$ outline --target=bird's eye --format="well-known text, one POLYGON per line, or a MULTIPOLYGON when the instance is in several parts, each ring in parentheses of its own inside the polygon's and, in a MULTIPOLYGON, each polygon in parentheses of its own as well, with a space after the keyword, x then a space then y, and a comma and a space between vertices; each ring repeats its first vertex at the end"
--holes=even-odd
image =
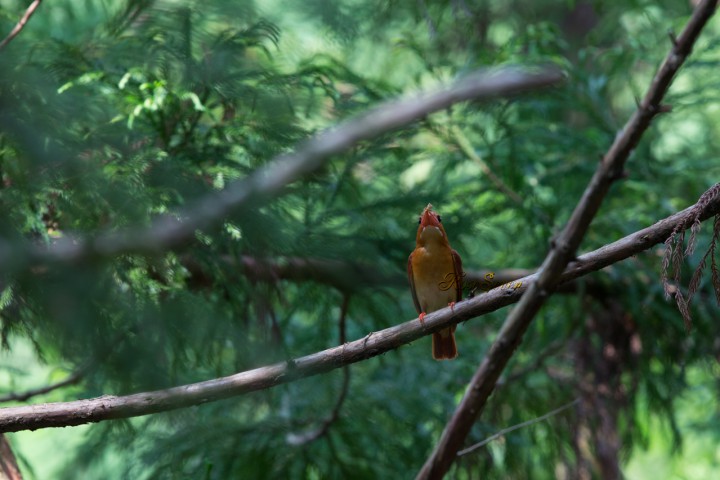
POLYGON ((421 224, 422 218, 423 217, 419 217, 418 220, 418 224, 421 224))
POLYGON ((440 222, 442 222, 441 217, 440 215, 437 216, 438 222, 442 223, 440 222))

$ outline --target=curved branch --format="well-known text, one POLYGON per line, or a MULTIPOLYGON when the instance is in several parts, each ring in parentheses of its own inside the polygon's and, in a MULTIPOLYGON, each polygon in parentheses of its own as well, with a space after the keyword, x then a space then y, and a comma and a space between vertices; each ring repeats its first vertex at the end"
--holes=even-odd
MULTIPOLYGON (((15 393, 13 392, 0 396, 0 403, 15 401, 23 402, 35 396, 47 394, 55 390, 79 383, 98 363, 101 363, 114 352, 114 348, 112 347, 104 350, 100 355, 93 356, 85 361, 72 372, 69 376, 62 380, 45 386, 27 390, 21 393, 15 393)), ((116 343, 124 341, 122 336, 116 336, 116 343)))
POLYGON ((562 73, 553 67, 533 71, 517 68, 504 68, 498 70, 476 72, 458 81, 452 86, 413 98, 388 102, 357 117, 319 134, 299 146, 295 152, 281 155, 242 180, 233 183, 224 190, 207 195, 179 214, 157 217, 149 227, 136 228, 107 232, 92 238, 66 236, 50 247, 28 246, 24 249, 0 244, 0 269, 6 272, 26 268, 28 264, 50 262, 75 262, 101 257, 109 257, 129 253, 153 254, 180 247, 195 238, 195 232, 214 226, 234 212, 251 205, 255 207, 271 198, 282 194, 286 186, 321 167, 333 156, 344 152, 360 142, 388 133, 437 111, 466 100, 484 100, 515 95, 531 90, 558 84, 564 78, 562 73))
POLYGON ((35 389, 31 389, 21 393, 10 393, 0 396, 0 403, 15 401, 25 401, 35 396, 48 393, 60 388, 78 383, 84 376, 87 373, 88 367, 83 367, 73 373, 65 379, 49 385, 35 389))
POLYGON ((510 312, 490 350, 471 379, 465 395, 446 427, 436 447, 418 474, 417 479, 440 479, 445 475, 456 458, 457 454, 494 388, 501 373, 519 345, 526 330, 539 310, 561 279, 563 272, 577 250, 612 183, 623 176, 624 164, 655 116, 670 109, 660 104, 675 75, 691 50, 702 29, 714 12, 717 5, 717 0, 704 0, 696 9, 685 28, 677 39, 654 78, 646 95, 634 114, 617 137, 601 162, 562 232, 555 238, 534 282, 530 286, 515 309, 510 312))
MULTIPOLYGON (((301 446, 312 442, 326 435, 331 425, 339 418, 340 412, 349 391, 350 379, 350 370, 348 365, 343 366, 343 379, 339 395, 333 408, 328 416, 321 422, 320 426, 312 430, 301 434, 295 433, 291 433, 286 437, 289 445, 296 446, 301 446)), ((339 324, 339 339, 341 345, 346 343, 346 321, 349 304, 350 296, 346 294, 343 298, 340 315, 339 324)))
POLYGON ((20 33, 36 10, 39 6, 42 0, 34 0, 27 9, 24 14, 7 37, 0 42, 0 51, 8 44, 20 33))
MULTIPOLYGON (((111 419, 126 418, 161 412, 214 401, 268 388, 325 372, 376 356, 452 325, 496 310, 517 301, 538 276, 534 274, 517 280, 510 285, 496 288, 484 294, 458 303, 453 310, 446 308, 427 315, 422 325, 417 319, 377 332, 372 332, 363 338, 332 348, 296 359, 239 373, 234 375, 168 389, 123 396, 104 396, 93 399, 6 408, 0 408, 0 433, 51 427, 64 427, 111 419)), ((560 283, 570 281, 618 262, 652 247, 668 238, 678 225, 685 229, 691 226, 695 213, 701 211, 701 221, 720 213, 720 201, 716 199, 706 204, 690 207, 655 224, 578 258, 570 264, 560 278, 560 283)))

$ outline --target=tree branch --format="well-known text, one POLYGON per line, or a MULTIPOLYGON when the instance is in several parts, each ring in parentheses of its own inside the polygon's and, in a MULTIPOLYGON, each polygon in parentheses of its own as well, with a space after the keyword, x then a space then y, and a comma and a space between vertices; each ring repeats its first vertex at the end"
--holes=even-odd
MULTIPOLYGON (((0 397, 0 403, 15 401, 23 402, 33 397, 46 394, 58 389, 79 383, 98 363, 101 363, 115 351, 114 347, 106 349, 102 354, 90 358, 85 361, 79 366, 65 379, 52 384, 18 393, 11 392, 0 397)), ((123 336, 118 336, 115 341, 119 343, 124 341, 123 336)))
MULTIPOLYGON (((325 372, 376 356, 452 325, 496 310, 517 301, 536 279, 538 273, 519 279, 510 285, 496 288, 484 294, 458 303, 453 310, 447 308, 428 314, 422 324, 415 318, 408 322, 377 332, 373 332, 355 341, 296 359, 239 373, 234 375, 168 389, 123 396, 104 396, 93 399, 25 406, 0 408, 0 433, 43 428, 71 426, 111 419, 128 418, 201 404, 268 388, 325 372)), ((662 220, 654 225, 634 233, 592 252, 580 256, 570 264, 560 278, 560 282, 567 282, 625 259, 664 241, 679 224, 684 230, 691 226, 696 212, 701 211, 700 221, 720 213, 720 202, 717 198, 705 204, 693 206, 662 220)))
MULTIPOLYGON (((285 281, 298 282, 311 281, 331 286, 344 293, 353 293, 366 288, 408 288, 406 274, 396 271, 383 272, 369 263, 310 257, 294 257, 266 258, 244 255, 238 258, 231 255, 222 255, 217 258, 221 263, 255 281, 272 282, 285 281)), ((463 287, 472 291, 471 296, 478 294, 535 273, 532 269, 509 268, 495 271, 487 270, 464 270, 463 287)), ((190 288, 208 288, 213 286, 214 279, 197 259, 190 255, 181 256, 181 264, 191 273, 188 281, 190 288)), ((587 279, 582 288, 590 293, 601 295, 608 289, 593 279, 587 279)), ((555 293, 576 293, 579 285, 567 283, 557 289, 555 293)))
MULTIPOLYGON (((312 281, 328 285, 346 293, 351 293, 367 287, 380 287, 387 286, 394 287, 407 286, 407 276, 398 272, 384 272, 369 263, 355 262, 321 258, 285 257, 272 259, 245 255, 238 257, 223 255, 218 258, 225 265, 255 281, 274 282, 282 280, 299 282, 312 281)), ((189 284, 208 287, 213 285, 213 278, 207 273, 202 264, 190 255, 181 256, 182 265, 190 272, 189 284)))
POLYGON ((0 51, 8 44, 20 33, 36 10, 39 6, 42 0, 34 0, 27 9, 24 14, 12 30, 5 39, 0 42, 0 51))
POLYGON ((4 480, 22 480, 22 476, 16 458, 8 441, 5 435, 0 435, 0 477, 4 480))
POLYGON ((507 196, 511 200, 515 203, 521 206, 523 205, 523 200, 519 195, 503 182, 501 178, 494 173, 487 164, 475 150, 469 140, 460 128, 453 124, 449 129, 449 133, 452 138, 451 140, 457 145, 466 156, 478 165, 481 170, 496 187, 501 192, 507 196))
POLYGON ((70 263, 101 257, 109 257, 129 253, 153 254, 180 247, 193 239, 196 231, 210 228, 242 208, 257 205, 283 193, 286 186, 321 167, 333 156, 346 151, 358 143, 388 133, 437 111, 466 100, 482 100, 515 95, 531 90, 558 84, 564 77, 558 69, 548 68, 533 71, 513 68, 476 72, 443 89, 413 98, 388 102, 334 128, 326 130, 300 145, 294 153, 280 155, 242 180, 235 182, 222 191, 206 195, 187 209, 172 216, 167 215, 156 218, 148 228, 130 228, 119 231, 109 231, 92 238, 65 236, 50 247, 28 246, 21 248, 0 244, 0 269, 6 272, 26 268, 29 264, 60 262, 70 263))
POLYGON ((34 389, 31 389, 21 393, 9 393, 0 397, 0 403, 15 401, 25 401, 35 396, 45 394, 60 388, 78 383, 84 376, 87 372, 88 366, 79 369, 63 380, 46 386, 34 389))
POLYGON ((419 473, 416 479, 440 479, 446 474, 477 418, 480 414, 501 373, 519 345, 525 331, 560 279, 564 270, 573 257, 612 183, 622 177, 624 164, 655 116, 668 109, 660 104, 676 73, 690 52, 703 27, 715 11, 717 0, 705 0, 697 8, 656 74, 645 97, 634 114, 617 137, 597 169, 563 231, 551 243, 551 248, 539 271, 536 281, 531 284, 517 306, 508 316, 491 348, 471 380, 465 396, 453 415, 434 450, 419 473))
POLYGON ((579 398, 578 398, 557 408, 541 416, 512 426, 499 431, 482 441, 458 452, 458 456, 464 456, 480 448, 496 439, 521 428, 538 423, 558 414, 572 407, 580 402, 579 398))
POLYGON ((553 342, 536 356, 531 363, 513 372, 509 373, 507 377, 503 379, 499 379, 496 383, 496 388, 512 383, 530 373, 539 371, 544 366, 545 362, 565 347, 568 340, 566 337, 553 342))
MULTIPOLYGON (((350 379, 350 374, 349 365, 343 366, 343 379, 340 391, 334 407, 326 419, 322 421, 321 425, 313 430, 303 433, 291 433, 286 437, 289 445, 296 446, 301 446, 312 442, 326 435, 331 425, 339 418, 340 412, 349 391, 350 379)), ((346 343, 346 321, 349 304, 350 296, 346 294, 343 297, 341 308, 339 324, 339 338, 341 346, 346 343)))

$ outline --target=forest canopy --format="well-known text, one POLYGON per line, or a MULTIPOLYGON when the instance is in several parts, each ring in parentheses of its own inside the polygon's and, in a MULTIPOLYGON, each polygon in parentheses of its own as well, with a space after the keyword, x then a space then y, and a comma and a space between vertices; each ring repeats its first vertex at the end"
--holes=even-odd
POLYGON ((0 462, 7 473, 15 458, 24 478, 442 478, 651 478, 672 473, 701 479, 719 474, 720 274, 714 257, 720 226, 720 201, 720 27, 713 13, 717 2, 432 0, 244 1, 103 0, 35 2, 0 1, 0 197, 0 433, 0 462), (419 322, 407 276, 408 255, 414 250, 419 215, 431 202, 465 268, 462 301, 419 322), (431 359, 431 332, 457 323, 458 359, 440 362, 431 359), (464 408, 477 390, 484 392, 462 436, 456 432, 464 408))

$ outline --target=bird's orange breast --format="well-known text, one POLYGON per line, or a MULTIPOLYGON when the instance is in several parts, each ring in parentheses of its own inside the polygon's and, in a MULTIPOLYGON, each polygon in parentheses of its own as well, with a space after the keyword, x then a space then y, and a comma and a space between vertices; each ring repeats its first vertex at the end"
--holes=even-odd
POLYGON ((411 260, 415 292, 422 311, 428 313, 446 307, 449 303, 459 301, 455 287, 456 275, 452 252, 449 248, 439 248, 417 247, 413 252, 411 260))

